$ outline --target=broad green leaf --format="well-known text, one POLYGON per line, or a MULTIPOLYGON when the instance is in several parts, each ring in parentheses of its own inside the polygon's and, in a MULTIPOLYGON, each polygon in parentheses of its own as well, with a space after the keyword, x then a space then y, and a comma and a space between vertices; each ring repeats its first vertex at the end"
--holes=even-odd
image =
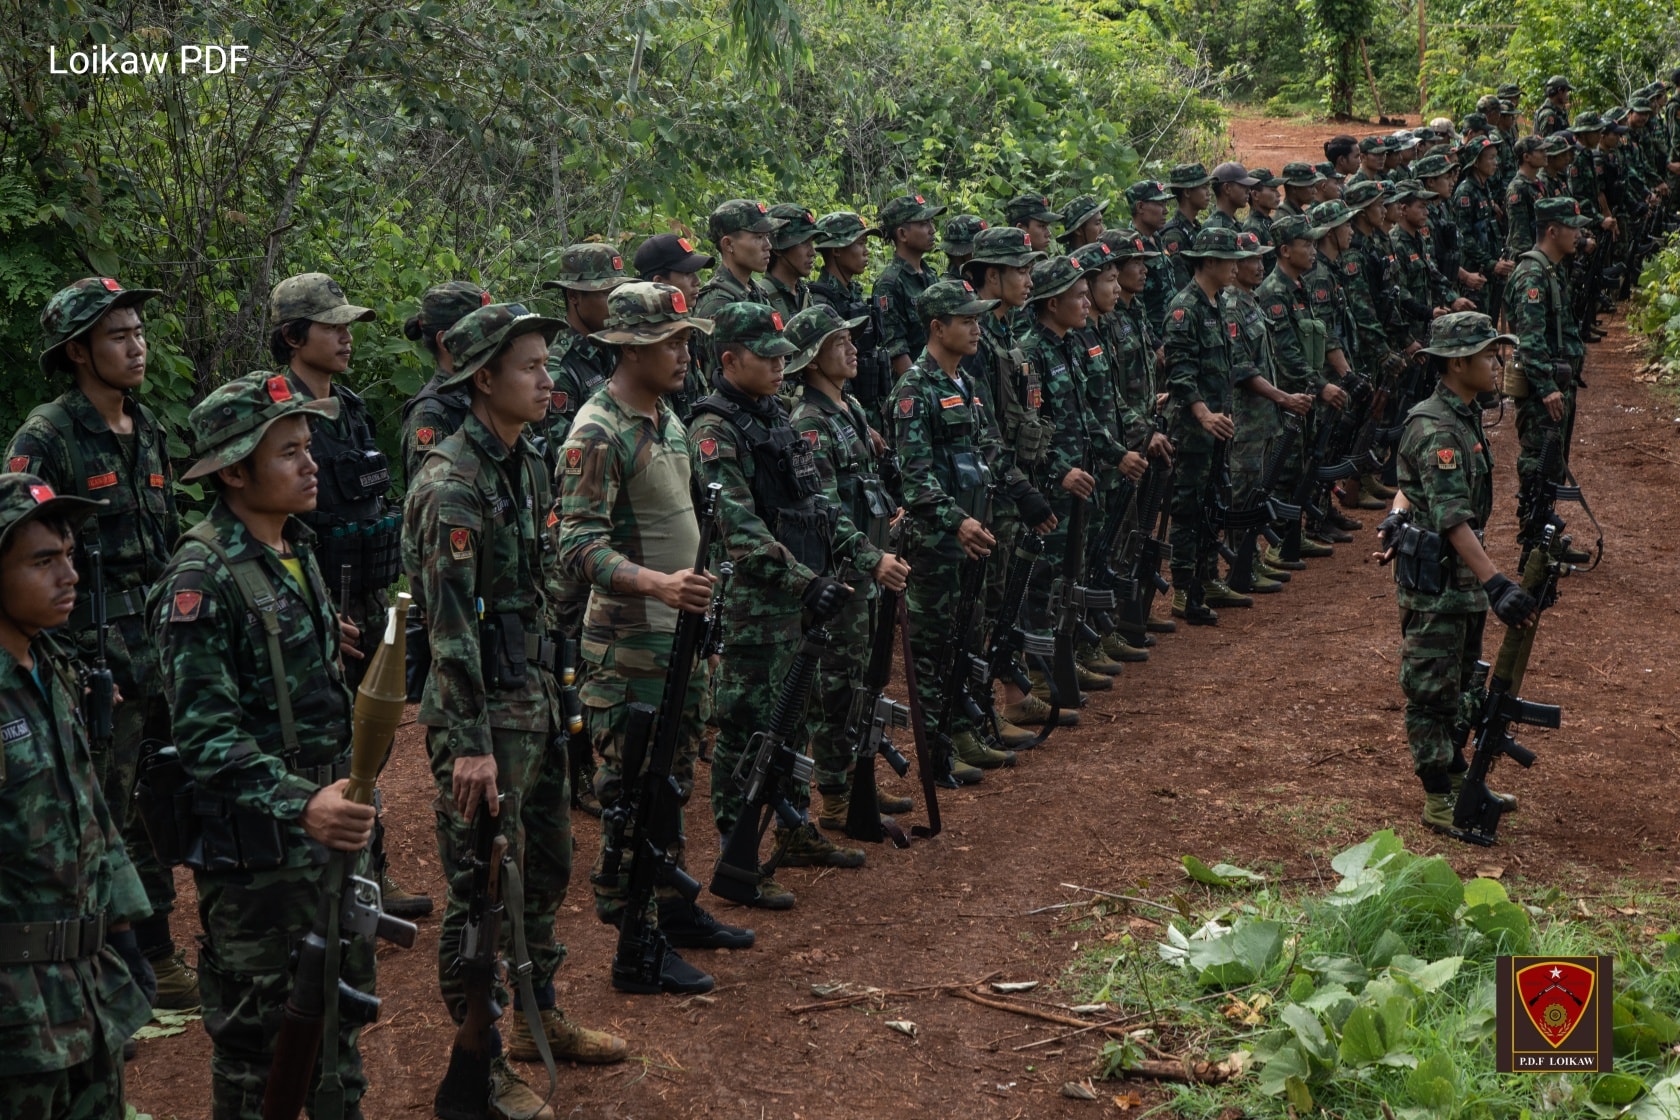
POLYGON ((1408 948, 1404 939, 1392 929, 1385 929, 1365 956, 1365 962, 1371 969, 1378 969, 1388 966, 1396 955, 1408 953, 1408 948))
POLYGON ((1613 1032, 1615 1053, 1620 1056, 1656 1057, 1680 1038, 1680 1023, 1652 1006, 1643 999, 1630 994, 1623 994, 1615 997, 1613 1005, 1613 1032))
POLYGON ((1301 967, 1313 974, 1320 984, 1340 984, 1352 988, 1364 984, 1370 975, 1357 959, 1345 956, 1320 954, 1306 959, 1301 967))
POLYGON ((1403 841, 1391 830, 1381 830, 1364 841, 1337 854, 1331 861, 1332 868, 1344 877, 1353 876, 1369 867, 1379 867, 1394 855, 1404 850, 1403 841))
POLYGON ((1202 861, 1193 855, 1186 855, 1181 858, 1181 862, 1190 878, 1198 882, 1213 886, 1228 887, 1233 885, 1231 880, 1215 872, 1202 861))
POLYGON ((1617 1073, 1609 1073, 1598 1078, 1591 1089, 1589 1099, 1595 1103, 1614 1106, 1626 1105, 1637 1099, 1647 1091, 1642 1079, 1633 1075, 1617 1073))
POLYGON ((1451 1057, 1444 1052, 1439 1051, 1420 1061, 1406 1077, 1406 1087, 1413 1100, 1425 1109, 1442 1110, 1449 1109, 1457 1098, 1457 1071, 1451 1057))
POLYGON ((1232 987, 1254 982, 1278 957, 1282 944, 1282 926, 1279 922, 1264 920, 1239 922, 1230 933, 1211 941, 1190 941, 1188 957, 1190 966, 1199 970, 1198 982, 1205 987, 1232 987))
POLYGON ((1306 1008, 1296 1004, 1288 1004, 1281 1010, 1280 1020, 1293 1031, 1305 1054, 1322 1062, 1333 1063, 1336 1055, 1335 1047, 1317 1016, 1306 1008))
POLYGON ((1285 1082, 1284 1097, 1289 1104, 1299 1114, 1310 1114, 1314 1107, 1314 1100, 1305 1080, 1297 1076, 1291 1076, 1285 1082))
POLYGON ((1674 1074, 1651 1085, 1648 1093, 1621 1115, 1630 1120, 1680 1120, 1680 1074, 1674 1074))
POLYGON ((1277 1096, 1284 1094, 1287 1081, 1293 1078, 1305 1080, 1311 1072, 1305 1053, 1297 1042, 1292 1040, 1274 1050, 1261 1069, 1258 1082, 1260 1090, 1268 1095, 1277 1096))
POLYGON ((1478 877, 1464 884, 1464 903, 1471 907, 1510 901, 1508 894, 1503 886, 1499 881, 1482 877, 1478 877))
POLYGON ((1528 913, 1519 905, 1507 901, 1470 906, 1462 917, 1465 923, 1485 936, 1493 944, 1495 952, 1500 954, 1525 953, 1531 947, 1532 929, 1528 913))
POLYGON ((1342 1063, 1358 1067, 1376 1063, 1388 1053, 1388 1044, 1383 1035, 1383 1023, 1376 1011, 1367 1006, 1358 1006, 1352 1011, 1343 1026, 1339 1047, 1339 1055, 1342 1063))
POLYGON ((1393 884, 1388 896, 1396 906, 1436 917, 1444 922, 1450 921, 1464 901, 1463 883, 1447 862, 1441 856, 1416 860, 1393 884))
POLYGON ((1211 869, 1214 874, 1231 881, 1235 884, 1249 883, 1260 884, 1266 882, 1266 877, 1248 869, 1221 862, 1214 865, 1211 869))

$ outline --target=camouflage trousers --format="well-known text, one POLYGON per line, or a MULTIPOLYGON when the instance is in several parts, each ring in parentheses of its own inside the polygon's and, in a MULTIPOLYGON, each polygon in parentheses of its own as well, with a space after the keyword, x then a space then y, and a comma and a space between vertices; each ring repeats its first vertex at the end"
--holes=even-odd
MULTIPOLYGON (((640 634, 597 648, 585 649, 586 671, 581 691, 589 739, 599 760, 593 779, 594 790, 604 809, 610 809, 622 799, 626 778, 623 765, 627 744, 629 704, 642 703, 658 708, 662 701, 672 642, 671 634, 640 634)), ((702 735, 707 666, 696 665, 682 709, 675 717, 681 722, 671 770, 685 806, 693 793, 695 768, 702 735)), ((627 822, 622 836, 619 874, 609 881, 604 879, 602 862, 608 837, 602 832, 602 856, 597 856, 592 877, 597 917, 613 924, 622 910, 635 859, 636 833, 632 822, 627 822)), ((679 896, 671 887, 659 886, 646 909, 645 918, 657 926, 657 900, 674 900, 679 896)), ((685 867, 686 838, 676 843, 677 866, 685 867)), ((653 744, 649 743, 642 768, 631 779, 640 783, 653 744)), ((685 837, 681 810, 675 825, 678 837, 685 837)))
MULTIPOLYGON (((202 933, 198 967, 204 1027, 211 1040, 212 1114, 215 1120, 260 1120, 264 1093, 285 1003, 293 983, 291 955, 314 924, 327 870, 324 866, 271 870, 267 872, 195 873, 202 933)), ((343 1084, 348 1117, 359 1116, 358 1102, 367 1088, 357 1043, 360 1027, 340 1022, 335 1069, 343 1084)), ((373 994, 375 978, 374 945, 368 939, 352 938, 342 957, 340 978, 360 991, 373 994)), ((311 1077, 319 1085, 320 1058, 311 1077)))
MULTIPOLYGON (((567 896, 573 857, 569 778, 563 746, 549 747, 546 734, 531 731, 491 728, 492 748, 497 764, 497 788, 505 795, 499 816, 499 833, 509 839, 509 853, 520 870, 524 895, 523 915, 509 914, 503 925, 503 948, 508 961, 513 959, 512 921, 521 920, 533 966, 532 981, 539 1008, 554 1006, 553 978, 567 951, 555 936, 556 913, 567 896)), ((428 747, 438 793, 434 804, 439 857, 448 888, 439 935, 438 959, 441 994, 456 1022, 463 1016, 464 995, 461 977, 449 974, 457 955, 471 895, 472 872, 462 859, 473 851, 473 828, 456 812, 451 791, 453 761, 436 748, 447 728, 428 728, 428 747)), ((498 983, 496 998, 504 1006, 508 1006, 508 990, 498 983)))
POLYGON ((1402 635, 1400 685, 1406 698, 1405 725, 1415 771, 1430 792, 1446 792, 1447 772, 1464 768, 1460 753, 1463 731, 1475 717, 1476 664, 1481 657, 1485 612, 1429 612, 1400 609, 1402 635))
MULTIPOLYGON (((776 700, 798 648, 793 642, 761 643, 731 642, 713 679, 714 720, 717 730, 712 759, 711 803, 717 830, 727 837, 746 807, 732 775, 743 758, 753 735, 769 728, 776 700)), ((780 792, 794 807, 805 808, 811 800, 808 784, 792 783, 780 792)), ((804 728, 803 718, 797 726, 804 728)))
MULTIPOLYGON (((945 694, 938 679, 940 663, 951 642, 955 625, 963 560, 952 534, 941 540, 945 548, 918 546, 907 558, 913 572, 905 597, 916 673, 918 698, 931 731, 944 707, 945 694)), ((951 737, 976 728, 961 704, 955 704, 951 724, 945 730, 951 737)))
POLYGON ((0 1079, 0 1115, 10 1120, 124 1120, 123 1059, 104 1042, 103 1032, 95 1031, 90 1055, 86 1060, 64 1069, 12 1074, 0 1079))
POLYGON ((1183 433, 1175 433, 1176 452, 1170 506, 1171 524, 1168 541, 1172 550, 1172 580, 1175 590, 1189 590, 1190 585, 1217 576, 1217 551, 1205 545, 1203 528, 1203 497, 1214 466, 1215 454, 1209 439, 1186 439, 1183 433))
POLYGON ((1245 510, 1264 497, 1259 490, 1266 462, 1279 436, 1243 438, 1240 434, 1229 446, 1228 460, 1231 478, 1231 508, 1235 511, 1245 510))
MULTIPOLYGON (((1531 395, 1516 402, 1516 424, 1520 447, 1517 466, 1519 492, 1523 481, 1540 470, 1545 440, 1549 432, 1557 432, 1556 438, 1561 441, 1576 403, 1575 389, 1571 388, 1563 391, 1564 413, 1562 420, 1553 423, 1539 395, 1531 395)), ((1568 447, 1561 447, 1551 481, 1561 483, 1565 481, 1569 452, 1568 447)))
POLYGON ((811 754, 814 760, 816 787, 824 793, 838 793, 848 788, 856 759, 846 733, 855 686, 861 685, 871 652, 872 621, 880 599, 864 597, 864 590, 873 585, 853 577, 854 595, 838 615, 826 625, 831 641, 821 660, 820 672, 814 686, 809 721, 811 754))

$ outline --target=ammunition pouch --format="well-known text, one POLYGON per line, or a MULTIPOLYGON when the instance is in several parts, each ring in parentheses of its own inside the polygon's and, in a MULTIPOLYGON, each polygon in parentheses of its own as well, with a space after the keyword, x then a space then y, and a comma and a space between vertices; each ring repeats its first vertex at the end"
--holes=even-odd
POLYGON ((1328 329, 1326 325, 1315 318, 1304 316, 1296 320, 1297 330, 1306 361, 1310 369, 1315 373, 1323 369, 1327 353, 1328 329))
POLYGON ((534 665, 555 672, 558 664, 556 642, 546 634, 527 633, 523 616, 517 612, 499 612, 486 615, 479 623, 481 666, 485 689, 504 690, 524 689, 528 684, 528 669, 534 665))
POLYGON ((1407 524, 1401 528, 1395 543, 1394 576, 1397 585, 1405 589, 1427 594, 1440 594, 1445 588, 1447 580, 1447 569, 1454 558, 1440 534, 1421 528, 1414 524, 1407 524))
POLYGON ((399 513, 393 513, 375 518, 349 521, 326 516, 310 523, 317 535, 314 548, 319 567, 328 586, 336 592, 341 586, 341 575, 348 565, 350 595, 357 596, 387 589, 396 579, 400 571, 401 521, 399 513))

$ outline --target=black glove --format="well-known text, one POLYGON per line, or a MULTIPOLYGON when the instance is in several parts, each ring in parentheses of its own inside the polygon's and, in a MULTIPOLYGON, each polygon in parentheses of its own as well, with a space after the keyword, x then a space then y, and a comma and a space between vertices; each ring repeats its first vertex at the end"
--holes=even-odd
POLYGON ((821 625, 834 617, 851 597, 852 590, 841 581, 828 577, 818 576, 809 583, 802 595, 802 604, 811 613, 813 625, 821 625))
POLYGON ((1531 595, 1502 574, 1497 573, 1481 585, 1489 597, 1490 607, 1503 624, 1509 627, 1517 626, 1527 620, 1537 609, 1537 603, 1531 595))
POLYGON ((155 1001, 157 994, 157 980, 151 964, 140 951, 134 930, 130 928, 119 931, 108 932, 107 943, 115 950, 125 963, 149 1006, 155 1001))
POLYGON ((1391 549, 1395 547, 1400 529, 1410 521, 1410 511, 1401 509, 1391 509, 1387 516, 1380 522, 1377 528, 1379 539, 1385 550, 1391 549))
POLYGON ((1053 515, 1053 510, 1049 502, 1038 490, 1028 487, 1015 497, 1018 513, 1023 524, 1029 527, 1035 527, 1044 523, 1053 515))

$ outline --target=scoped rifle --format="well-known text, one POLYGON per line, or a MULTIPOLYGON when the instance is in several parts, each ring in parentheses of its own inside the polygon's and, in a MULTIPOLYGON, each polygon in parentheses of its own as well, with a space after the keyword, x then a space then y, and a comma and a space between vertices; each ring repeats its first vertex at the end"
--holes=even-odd
MULTIPOLYGON (((352 862, 360 853, 330 852, 315 923, 296 953, 293 984, 278 1033, 263 1103, 263 1120, 295 1120, 314 1089, 313 1115, 319 1120, 338 1120, 345 1112, 344 1088, 339 1077, 337 1052, 340 1020, 363 1025, 377 1020, 380 998, 352 987, 340 977, 342 956, 350 937, 380 937, 409 949, 414 943, 416 926, 383 913, 379 884, 351 873, 352 862), (321 1055, 319 1087, 314 1082, 317 1053, 321 1055)), ((401 719, 406 696, 405 673, 406 616, 412 599, 402 592, 389 610, 384 635, 359 686, 353 712, 350 776, 345 799, 364 805, 375 804, 375 782, 401 719)))
POLYGON ((877 843, 890 836, 896 847, 909 847, 909 840, 897 823, 882 817, 878 806, 875 761, 879 754, 901 778, 909 771, 909 762, 887 736, 892 728, 910 727, 910 708, 887 697, 884 692, 891 676, 899 593, 881 586, 877 600, 870 658, 861 682, 854 688, 845 732, 854 760, 853 779, 844 833, 856 839, 877 843))
MULTIPOLYGON (((1171 590, 1171 586, 1161 573, 1162 563, 1171 563, 1171 547, 1161 522, 1173 470, 1163 459, 1151 458, 1138 488, 1135 526, 1128 538, 1118 567, 1131 593, 1120 604, 1116 620, 1118 629, 1131 645, 1142 647, 1146 640, 1146 626, 1155 596, 1171 590)), ((1157 416, 1156 431, 1164 431, 1164 420, 1157 416)))
MULTIPOLYGON (((1518 697, 1538 627, 1538 616, 1530 627, 1507 629, 1491 674, 1483 661, 1477 666, 1487 679, 1478 690, 1477 721, 1466 732, 1474 751, 1455 806, 1453 837, 1480 846, 1493 846, 1506 803, 1489 795, 1487 778, 1499 756, 1507 756, 1526 769, 1537 760, 1534 752, 1516 743, 1510 729, 1516 724, 1553 728, 1561 726, 1561 709, 1557 706, 1526 701, 1518 697)), ((1569 541, 1555 507, 1556 484, 1545 481, 1556 468, 1560 456, 1559 435, 1554 428, 1544 436, 1540 466, 1532 482, 1525 480, 1525 517, 1518 536, 1522 544, 1521 586, 1533 597, 1541 613, 1556 601, 1558 580, 1569 568, 1560 558, 1569 541)))
POLYGON ((473 826, 473 850, 464 863, 472 876, 468 908, 452 970, 462 981, 464 1005, 445 1076, 434 1097, 434 1113, 442 1120, 486 1120, 490 1113, 492 1065, 499 1050, 495 1024, 504 1012, 494 993, 499 972, 501 931, 506 909, 502 895, 502 870, 507 861, 508 842, 486 802, 478 808, 473 826))
MULTIPOLYGON (((657 930, 649 926, 646 915, 656 887, 668 885, 690 902, 699 895, 700 885, 678 865, 683 794, 672 772, 678 752, 693 671, 708 638, 708 612, 680 611, 659 709, 640 703, 629 704, 623 767, 624 780, 619 800, 602 811, 603 849, 599 886, 615 886, 626 852, 632 858, 612 969, 612 985, 620 991, 654 994, 662 990, 661 976, 667 945, 657 930)), ((700 540, 693 573, 703 575, 714 538, 721 484, 707 484, 699 512, 700 540)))
POLYGON ((1248 592, 1254 588, 1254 569, 1262 538, 1274 523, 1299 523, 1301 508, 1280 501, 1272 494, 1284 463, 1293 452, 1301 431, 1301 423, 1295 416, 1283 419, 1283 430, 1265 462, 1254 499, 1246 509, 1227 513, 1225 529, 1227 544, 1235 537, 1237 543, 1231 547, 1229 584, 1235 591, 1248 592))
POLYGON ((758 897, 759 885, 767 872, 762 872, 758 854, 763 835, 773 820, 779 820, 786 830, 806 824, 806 814, 787 800, 782 789, 786 782, 809 782, 814 772, 813 760, 798 749, 802 741, 801 722, 829 637, 821 619, 805 631, 790 668, 779 689, 768 728, 754 734, 732 776, 743 801, 741 814, 725 841, 708 888, 713 894, 740 904, 752 904, 758 897))

